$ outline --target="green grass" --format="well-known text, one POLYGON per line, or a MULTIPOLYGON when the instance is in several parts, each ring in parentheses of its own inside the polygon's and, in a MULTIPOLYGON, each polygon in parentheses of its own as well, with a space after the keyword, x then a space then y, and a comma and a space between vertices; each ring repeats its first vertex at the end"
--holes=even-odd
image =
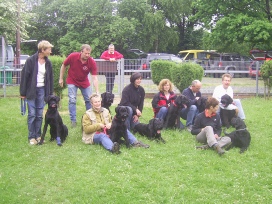
MULTIPOLYGON (((55 142, 49 142, 50 135, 46 134, 46 143, 41 146, 29 146, 27 139, 27 131, 26 116, 20 116, 20 103, 18 98, 0 98, 1 123, 0 158, 1 163, 0 170, 0 203, 93 203, 97 204, 112 203, 122 204, 127 203, 242 203, 271 203, 272 195, 271 128, 271 117, 272 107, 271 102, 260 98, 243 99, 242 103, 247 117, 246 122, 252 137, 252 142, 248 151, 240 155, 238 149, 232 149, 220 158, 213 150, 196 150, 194 146, 198 145, 191 134, 186 131, 164 130, 162 134, 167 143, 163 144, 148 140, 138 135, 136 137, 151 146, 149 149, 137 148, 126 149, 123 145, 121 148, 122 154, 118 155, 113 155, 98 145, 86 145, 81 142, 81 135, 80 126, 71 130, 67 106, 67 96, 65 96, 60 112, 65 123, 69 128, 69 137, 62 147, 58 147, 55 142)), ((150 105, 151 99, 146 99, 147 105, 143 112, 142 122, 147 122, 153 115, 150 105)), ((77 108, 78 112, 78 122, 85 109, 83 100, 78 100, 77 108)))

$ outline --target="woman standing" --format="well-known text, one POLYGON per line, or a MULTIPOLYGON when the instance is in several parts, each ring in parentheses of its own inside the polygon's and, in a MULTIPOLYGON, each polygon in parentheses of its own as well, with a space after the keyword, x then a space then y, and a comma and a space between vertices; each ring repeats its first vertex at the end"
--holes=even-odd
POLYGON ((26 99, 28 108, 28 116, 27 120, 28 126, 28 139, 30 144, 32 145, 36 144, 40 141, 42 121, 43 119, 43 112, 45 103, 44 99, 48 96, 53 94, 53 78, 52 63, 48 58, 51 52, 53 45, 46 41, 41 41, 38 45, 38 52, 31 56, 27 59, 22 71, 21 75, 20 90, 20 94, 21 98, 26 99))

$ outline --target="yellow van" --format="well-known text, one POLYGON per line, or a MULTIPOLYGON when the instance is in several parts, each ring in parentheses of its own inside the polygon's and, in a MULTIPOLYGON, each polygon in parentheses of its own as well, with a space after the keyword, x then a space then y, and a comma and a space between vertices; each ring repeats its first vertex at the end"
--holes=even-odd
POLYGON ((184 61, 192 61, 205 60, 209 58, 209 54, 212 52, 216 52, 216 50, 182 50, 184 51, 179 51, 178 56, 179 57, 184 61))

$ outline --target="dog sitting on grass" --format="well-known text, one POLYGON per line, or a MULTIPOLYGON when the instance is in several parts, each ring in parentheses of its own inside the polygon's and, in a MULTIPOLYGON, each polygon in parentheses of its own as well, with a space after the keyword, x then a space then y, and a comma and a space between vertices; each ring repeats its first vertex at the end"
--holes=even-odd
POLYGON ((50 134, 51 136, 50 141, 52 141, 56 140, 57 144, 57 145, 62 146, 62 144, 66 139, 68 135, 68 129, 66 125, 64 125, 61 117, 58 111, 57 107, 60 100, 59 96, 51 95, 49 96, 48 96, 46 100, 48 103, 48 107, 47 111, 45 115, 45 122, 40 142, 37 144, 41 145, 43 144, 45 136, 47 131, 48 125, 50 126, 50 134))
POLYGON ((245 151, 246 151, 250 144, 251 138, 250 134, 246 127, 245 123, 242 119, 238 117, 234 117, 231 121, 231 124, 236 130, 230 133, 226 133, 226 131, 224 131, 225 135, 231 138, 231 145, 230 145, 225 149, 228 150, 233 147, 239 147, 240 149, 240 153, 242 153, 245 151))
POLYGON ((113 102, 114 98, 114 94, 113 94, 109 92, 105 92, 101 94, 101 96, 102 102, 101 100, 102 107, 103 107, 109 110, 110 112, 110 109, 109 109, 113 102))
POLYGON ((230 126, 231 119, 237 116, 238 112, 238 110, 236 106, 232 105, 233 101, 233 99, 227 94, 226 94, 221 97, 220 106, 220 116, 222 124, 223 127, 229 128, 230 126), (232 106, 234 107, 231 107, 232 106))

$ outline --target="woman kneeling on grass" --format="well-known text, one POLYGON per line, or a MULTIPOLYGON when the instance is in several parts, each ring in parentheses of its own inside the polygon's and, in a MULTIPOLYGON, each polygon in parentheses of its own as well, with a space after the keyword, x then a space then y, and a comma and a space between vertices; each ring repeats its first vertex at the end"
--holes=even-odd
MULTIPOLYGON (((92 94, 94 95, 91 95, 90 100, 92 107, 91 109, 87 110, 82 119, 82 141, 86 144, 101 144, 104 148, 113 153, 118 154, 120 153, 120 145, 116 142, 113 143, 106 133, 104 133, 104 129, 110 129, 112 120, 109 111, 105 108, 101 107, 101 99, 100 95, 96 94, 92 94)), ((129 142, 134 147, 141 147, 148 148, 149 146, 137 140, 131 132, 127 130, 129 142)))
POLYGON ((206 145, 201 146, 198 148, 205 149, 211 147, 220 155, 224 154, 226 152, 221 148, 225 147, 231 143, 231 139, 227 136, 221 137, 220 136, 222 130, 221 127, 220 116, 216 113, 219 107, 219 102, 214 98, 212 97, 207 99, 205 111, 196 116, 194 124, 191 133, 196 136, 196 140, 201 143, 206 144, 206 145))

